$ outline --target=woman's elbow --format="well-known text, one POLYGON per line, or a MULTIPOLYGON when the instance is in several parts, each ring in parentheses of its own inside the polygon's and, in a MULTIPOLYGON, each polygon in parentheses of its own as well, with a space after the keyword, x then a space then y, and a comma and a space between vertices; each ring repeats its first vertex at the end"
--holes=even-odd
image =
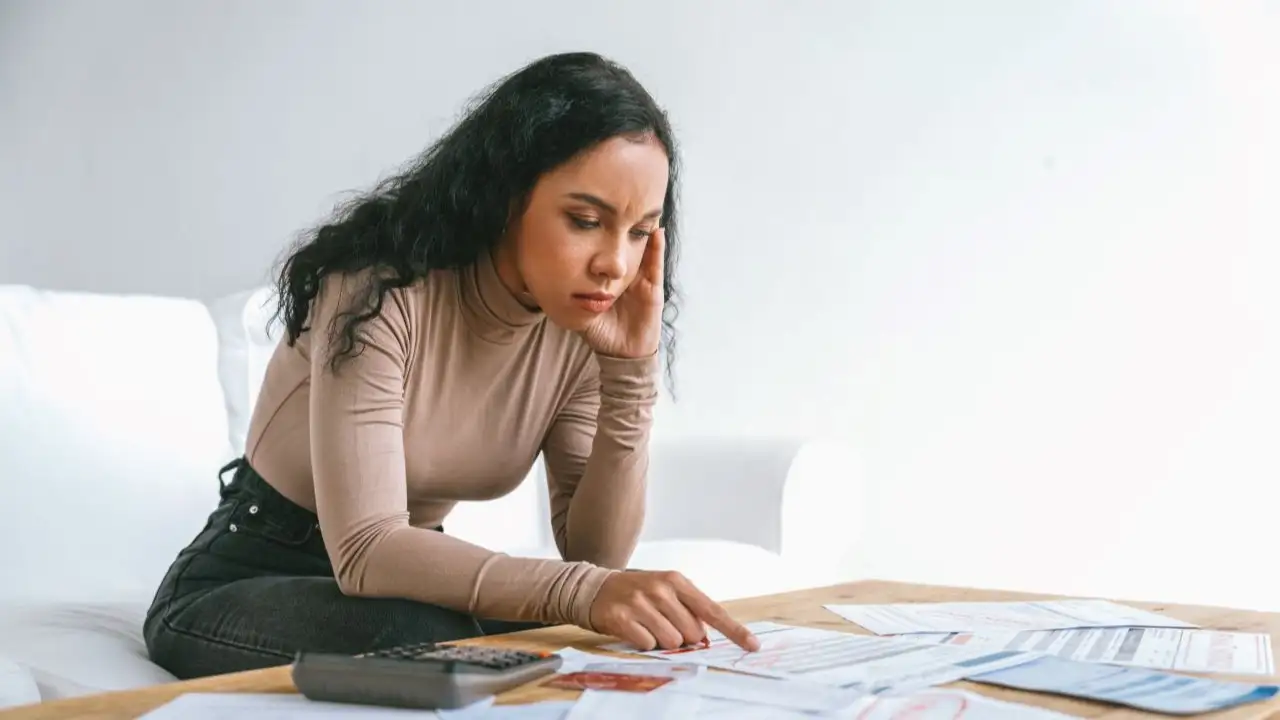
POLYGON ((627 537, 589 543, 585 542, 568 543, 563 554, 566 561, 573 562, 586 562, 601 567, 611 569, 626 569, 638 544, 638 537, 627 537))
POLYGON ((341 594, 348 597, 357 597, 366 598, 377 597, 376 593, 372 592, 371 585, 363 571, 364 563, 347 561, 335 563, 334 568, 334 578, 341 594))
POLYGON ((345 597, 378 598, 387 596, 385 583, 380 582, 374 569, 376 549, 381 545, 382 537, 377 537, 365 542, 344 542, 328 549, 333 571, 333 576, 339 590, 345 597))

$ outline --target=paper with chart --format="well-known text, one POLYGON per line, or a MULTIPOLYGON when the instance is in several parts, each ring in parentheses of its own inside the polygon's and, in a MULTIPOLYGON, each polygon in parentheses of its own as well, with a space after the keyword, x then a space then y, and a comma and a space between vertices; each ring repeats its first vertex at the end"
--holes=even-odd
POLYGON ((1221 681, 1146 669, 1075 661, 1049 655, 1039 655, 1032 662, 970 677, 972 681, 1037 692, 1046 692, 1130 706, 1140 709, 1171 714, 1193 714, 1212 711, 1272 699, 1280 690, 1277 686, 1221 681))
POLYGON ((1056 601, 910 603, 886 604, 827 604, 826 609, 879 635, 891 635, 928 632, 955 632, 1043 630, 1101 627, 1143 627, 1196 628, 1196 625, 1155 613, 1104 600, 1060 600, 1056 601))
POLYGON ((1032 706, 989 698, 972 692, 950 689, 931 689, 903 695, 882 695, 865 697, 850 708, 858 714, 848 716, 863 720, 978 720, 1071 720, 1078 717, 1032 706))
MULTIPOLYGON (((708 644, 677 649, 648 651, 642 655, 784 679, 797 679, 872 693, 919 688, 955 681, 976 673, 1027 661, 1031 657, 1018 653, 922 643, 767 622, 758 622, 747 625, 760 640, 761 648, 754 652, 744 651, 719 633, 711 633, 708 644)), ((606 647, 611 650, 633 651, 623 642, 606 647)))
POLYGON ((1092 628, 1063 630, 1007 632, 951 633, 924 633, 900 637, 917 641, 989 649, 1039 652, 1075 660, 1179 671, 1269 675, 1276 674, 1271 638, 1268 634, 1195 629, 1143 628, 1092 628))

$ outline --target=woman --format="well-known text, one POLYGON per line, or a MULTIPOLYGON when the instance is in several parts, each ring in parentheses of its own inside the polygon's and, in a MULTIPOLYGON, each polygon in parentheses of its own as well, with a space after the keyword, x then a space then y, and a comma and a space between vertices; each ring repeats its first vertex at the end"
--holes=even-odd
POLYGON ((650 649, 700 641, 708 624, 750 651, 759 641, 678 573, 621 571, 641 530, 658 349, 665 334, 668 361, 677 234, 676 149, 665 114, 627 71, 593 53, 546 56, 505 79, 404 173, 389 179, 310 235, 283 263, 278 284, 285 335, 270 361, 248 434, 245 455, 222 470, 235 470, 204 530, 179 555, 156 593, 144 630, 151 658, 181 679, 290 663, 297 650, 356 654, 397 644, 450 640, 544 624, 570 623, 650 649), (441 524, 456 501, 498 498, 518 486, 541 451, 548 471, 553 531, 562 560, 509 557, 446 535, 441 524))

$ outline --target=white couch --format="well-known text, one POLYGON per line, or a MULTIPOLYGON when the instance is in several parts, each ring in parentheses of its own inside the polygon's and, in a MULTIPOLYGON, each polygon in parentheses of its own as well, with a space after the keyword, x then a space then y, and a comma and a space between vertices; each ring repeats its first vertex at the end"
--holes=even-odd
MULTIPOLYGON (((148 661, 139 626, 152 592, 174 555, 198 532, 218 500, 216 470, 241 450, 249 415, 273 340, 266 331, 268 291, 245 292, 207 304, 193 299, 58 292, 0 285, 0 591, 0 707, 170 681, 173 677, 148 661)), ((793 438, 666 438, 655 432, 649 512, 634 567, 679 569, 719 600, 846 580, 853 576, 861 529, 862 488, 852 456, 835 443, 793 438)), ((496 501, 462 506, 445 521, 449 532, 512 554, 554 555, 546 514, 545 485, 538 465, 518 491, 496 501)))

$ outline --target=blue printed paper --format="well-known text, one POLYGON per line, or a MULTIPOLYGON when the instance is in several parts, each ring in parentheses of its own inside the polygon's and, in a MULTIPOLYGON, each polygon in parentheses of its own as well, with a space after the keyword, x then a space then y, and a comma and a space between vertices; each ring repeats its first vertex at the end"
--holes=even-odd
POLYGON ((1030 662, 969 677, 973 681, 1024 690, 1051 693, 1113 703, 1166 714, 1193 714, 1207 712, 1274 698, 1280 690, 1278 686, 1223 681, 1131 667, 1124 667, 1076 661, 1053 656, 1042 656, 1030 662))

